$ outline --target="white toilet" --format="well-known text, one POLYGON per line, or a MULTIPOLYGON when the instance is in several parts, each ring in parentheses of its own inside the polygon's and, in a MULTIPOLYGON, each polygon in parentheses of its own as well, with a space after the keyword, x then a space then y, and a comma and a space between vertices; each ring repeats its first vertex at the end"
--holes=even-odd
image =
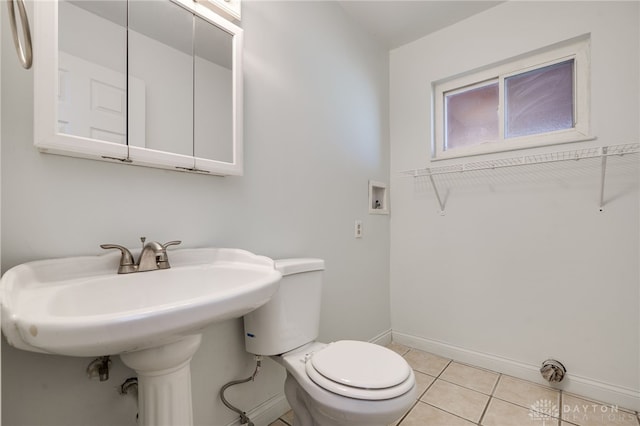
POLYGON ((319 331, 321 296, 324 261, 319 259, 287 259, 276 261, 276 267, 283 275, 279 290, 268 303, 244 317, 245 343, 248 352, 258 355, 270 356, 286 368, 285 395, 295 415, 295 426, 386 426, 398 419, 412 406, 416 398, 415 376, 404 358, 387 348, 367 342, 341 341, 326 344, 315 341, 319 331))

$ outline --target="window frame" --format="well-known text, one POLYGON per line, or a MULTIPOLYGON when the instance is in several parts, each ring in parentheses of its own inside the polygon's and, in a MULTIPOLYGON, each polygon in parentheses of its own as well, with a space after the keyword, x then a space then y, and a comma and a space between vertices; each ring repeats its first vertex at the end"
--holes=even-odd
POLYGON ((590 99, 590 39, 589 34, 573 39, 453 77, 432 82, 432 139, 431 160, 439 160, 500 152, 588 140, 594 138, 591 136, 590 99), (556 131, 510 138, 505 138, 505 78, 517 75, 566 61, 574 59, 573 91, 574 127, 556 131), (499 85, 498 106, 498 127, 499 134, 497 140, 476 145, 445 150, 445 96, 450 93, 463 92, 496 79, 499 85))

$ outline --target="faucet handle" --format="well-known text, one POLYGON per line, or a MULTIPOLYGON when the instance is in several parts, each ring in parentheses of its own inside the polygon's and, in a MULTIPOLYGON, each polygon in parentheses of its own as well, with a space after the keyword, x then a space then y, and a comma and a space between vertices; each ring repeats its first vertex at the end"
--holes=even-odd
POLYGON ((156 253, 156 264, 158 269, 169 269, 170 267, 169 261, 166 249, 172 245, 177 245, 181 243, 181 241, 171 241, 164 244, 158 244, 162 247, 162 251, 160 253, 156 253))
POLYGON ((167 249, 166 248, 173 245, 177 245, 181 244, 181 241, 177 240, 174 241, 172 241, 162 244, 161 244, 163 248, 167 249))
POLYGON ((136 266, 134 262, 133 257, 130 252, 127 248, 120 245, 114 244, 103 244, 99 246, 104 249, 118 249, 121 253, 121 257, 118 272, 120 274, 135 272, 136 266))

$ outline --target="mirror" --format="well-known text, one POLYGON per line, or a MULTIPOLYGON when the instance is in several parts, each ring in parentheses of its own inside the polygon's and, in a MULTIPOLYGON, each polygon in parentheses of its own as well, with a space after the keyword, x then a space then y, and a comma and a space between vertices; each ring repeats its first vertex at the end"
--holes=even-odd
POLYGON ((194 51, 195 83, 194 150, 196 157, 231 163, 233 159, 233 60, 233 36, 196 16, 195 21, 195 47, 194 51))
POLYGON ((221 175, 242 175, 242 90, 241 63, 242 29, 225 20, 204 6, 191 0, 59 0, 55 2, 34 2, 40 30, 36 34, 37 51, 34 84, 35 100, 34 123, 35 144, 41 151, 76 156, 221 175))
POLYGON ((193 115, 194 111, 193 94, 193 14, 170 1, 129 0, 129 76, 142 87, 129 87, 129 124, 132 134, 129 145, 188 156, 193 156, 193 115))
POLYGON ((127 31, 127 1, 60 1, 58 9, 58 105, 57 130, 61 133, 126 145, 127 141, 126 133, 127 115, 126 107, 127 31))

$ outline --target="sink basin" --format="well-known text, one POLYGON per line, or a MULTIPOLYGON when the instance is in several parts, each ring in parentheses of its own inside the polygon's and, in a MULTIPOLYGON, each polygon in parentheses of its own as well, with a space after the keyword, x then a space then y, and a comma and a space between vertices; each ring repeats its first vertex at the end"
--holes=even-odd
POLYGON ((267 302, 277 289, 281 276, 271 259, 238 249, 193 249, 169 250, 171 269, 120 275, 116 273, 120 257, 119 253, 38 261, 22 264, 6 272, 0 283, 2 302, 2 329, 10 344, 24 350, 74 356, 95 356, 120 354, 163 345, 195 333, 210 323, 240 317, 267 302))

